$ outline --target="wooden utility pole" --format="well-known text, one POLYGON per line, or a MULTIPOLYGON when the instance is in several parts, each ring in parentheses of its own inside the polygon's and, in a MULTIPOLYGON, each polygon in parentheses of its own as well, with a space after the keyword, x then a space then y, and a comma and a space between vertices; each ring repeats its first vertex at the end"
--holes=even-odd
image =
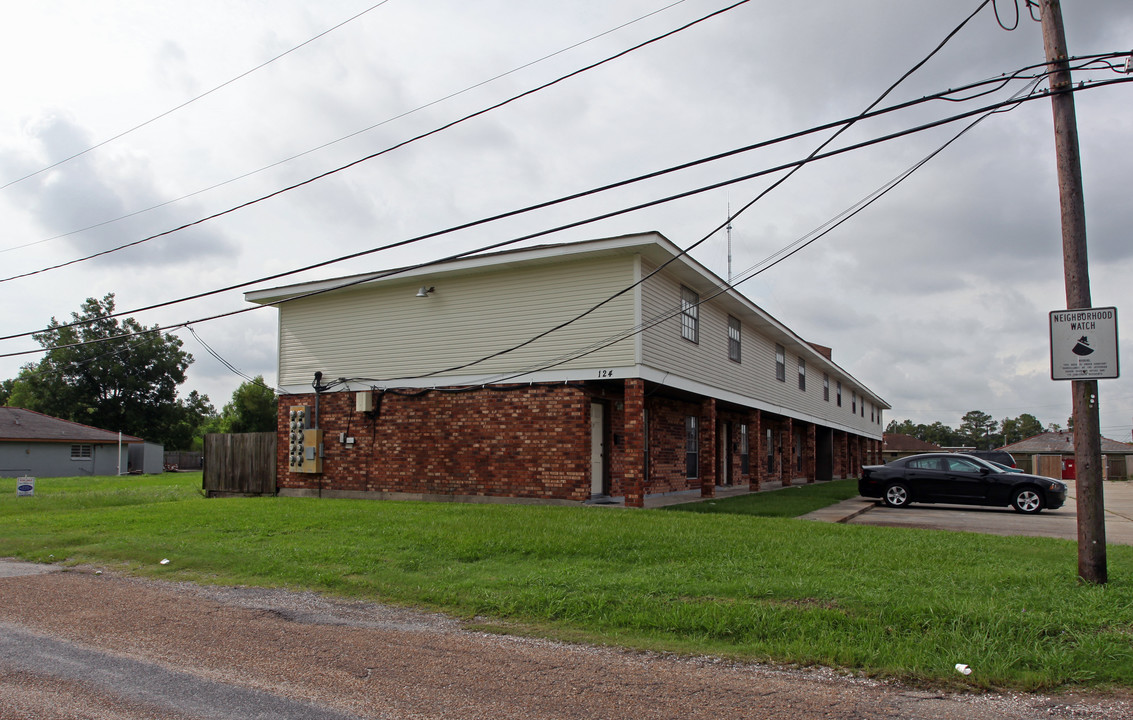
MULTIPOLYGON (((1049 77, 1054 123, 1060 202, 1067 309, 1089 308, 1092 304, 1089 282, 1084 201, 1075 109, 1065 36, 1059 0, 1040 0, 1042 29, 1049 77)), ((1073 380, 1072 384, 1078 533, 1078 575, 1085 581, 1099 584, 1107 582, 1107 570, 1097 380, 1073 380)))

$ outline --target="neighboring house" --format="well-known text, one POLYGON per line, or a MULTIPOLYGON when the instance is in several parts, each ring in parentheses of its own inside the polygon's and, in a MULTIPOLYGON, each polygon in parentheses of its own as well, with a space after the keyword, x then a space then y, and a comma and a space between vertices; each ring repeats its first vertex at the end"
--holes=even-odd
POLYGON ((130 446, 145 444, 143 439, 96 428, 19 408, 0 407, 0 477, 64 477, 94 475, 112 475, 129 472, 130 464, 130 446))
MULTIPOLYGON (((1059 479, 1076 479, 1074 432, 1066 431, 1044 433, 998 448, 1012 454, 1018 466, 1026 472, 1059 479)), ((1122 480, 1129 478, 1133 467, 1133 445, 1101 437, 1103 479, 1122 480)))
POLYGON ((883 439, 882 460, 887 463, 893 460, 912 455, 922 453, 943 451, 940 446, 905 434, 895 433, 885 433, 883 439))
POLYGON ((250 303, 278 303, 280 414, 277 476, 281 494, 350 497, 505 497, 570 502, 619 497, 638 507, 647 494, 694 490, 711 497, 717 485, 784 483, 856 476, 861 465, 879 461, 885 401, 832 361, 830 349, 808 343, 655 232, 607 239, 479 255, 428 266, 248 292, 250 303))

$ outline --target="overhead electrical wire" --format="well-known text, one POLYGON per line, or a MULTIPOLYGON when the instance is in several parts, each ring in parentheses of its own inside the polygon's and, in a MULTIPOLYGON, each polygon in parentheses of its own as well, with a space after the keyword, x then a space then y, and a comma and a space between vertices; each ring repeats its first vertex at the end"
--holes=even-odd
MULTIPOLYGON (((1002 84, 1002 77, 982 81, 903 103, 870 113, 829 123, 667 168, 511 211, 461 224, 404 240, 342 256, 286 271, 164 302, 117 312, 106 316, 110 318, 144 312, 246 287, 398 247, 541 209, 566 202, 725 158, 842 125, 864 117, 874 117, 935 99, 948 99, 947 95, 989 83, 1002 84)), ((25 337, 41 331, 35 330, 0 337, 0 341, 25 337)), ((1017 79, 1028 69, 1045 66, 1045 62, 1009 74, 1008 79, 1017 79)), ((81 321, 61 327, 73 327, 91 321, 81 321)), ((989 108, 984 108, 974 112, 981 112, 989 108)))
POLYGON ((247 178, 326 148, 461 95, 562 54, 658 14, 688 0, 677 0, 667 5, 580 41, 459 90, 340 137, 253 170, 212 185, 148 207, 80 228, 32 242, 0 249, 0 254, 37 245, 105 226, 161 208, 247 178))
POLYGON ((897 87, 932 58, 982 10, 992 0, 983 0, 968 16, 953 29, 923 58, 906 71, 859 114, 838 127, 834 133, 815 148, 803 162, 796 164, 786 173, 733 213, 729 213, 725 221, 671 258, 660 264, 636 282, 594 305, 576 316, 548 329, 519 344, 467 363, 429 373, 424 376, 444 374, 461 370, 514 351, 533 343, 584 318, 615 299, 641 285, 659 273, 671 264, 705 242, 731 223, 769 193, 783 184, 854 124, 865 117, 897 87))
POLYGON ((149 119, 96 144, 40 169, 10 181, 0 186, 2 190, 61 165, 106 145, 169 115, 227 86, 232 84, 322 37, 385 4, 388 0, 381 1, 347 19, 293 47, 224 82, 219 85, 149 119))
MULTIPOLYGON (((827 222, 820 233, 811 232, 770 256, 774 261, 766 260, 741 273, 739 279, 719 285, 716 290, 694 303, 697 307, 735 288, 787 259, 835 229, 874 203, 953 143, 991 115, 1012 110, 1020 105, 1015 104, 1008 107, 990 111, 976 119, 938 148, 858 203, 844 211, 836 222, 827 222)), ((548 361, 541 365, 483 380, 479 384, 504 383, 538 372, 542 372, 601 350, 676 317, 683 311, 683 307, 677 306, 654 317, 634 327, 548 361)), ((430 376, 426 375, 394 379, 403 380, 430 376)), ((564 325, 579 319, 575 318, 564 325)), ((355 383, 361 379, 354 378, 355 383)))
MULTIPOLYGON (((795 161, 639 204, 634 206, 605 213, 445 257, 382 273, 372 274, 289 298, 168 325, 164 328, 117 336, 113 340, 206 322, 242 314, 267 307, 271 307, 422 268, 444 263, 494 250, 528 240, 681 199, 749 180, 813 161, 825 159, 974 116, 980 113, 1045 97, 1050 93, 1045 90, 1040 93, 1026 98, 1008 100, 941 119, 818 155, 808 159, 795 161)), ((1076 92, 1121 83, 1133 82, 1133 78, 1080 84, 1057 92, 1076 92)), ((75 343, 66 345, 0 354, 0 358, 33 354, 94 343, 75 343)), ((105 339, 93 342, 105 342, 110 339, 105 339)))
POLYGON ((501 101, 398 143, 307 179, 191 222, 138 240, 39 270, 21 274, 0 280, 4 282, 53 270, 101 257, 163 237, 204 223, 249 207, 331 176, 389 153, 400 148, 440 133, 462 123, 493 111, 623 57, 746 4, 752 0, 738 0, 732 4, 619 52, 501 101))
MULTIPOLYGON (((562 197, 523 208, 436 231, 419 236, 278 273, 168 301, 138 308, 120 311, 103 317, 112 318, 153 310, 269 281, 382 251, 414 243, 554 205, 709 162, 750 150, 760 148, 851 122, 856 118, 848 118, 722 153, 589 190, 562 197)), ((35 330, 0 337, 0 341, 29 336, 41 331, 35 330)), ((876 113, 880 114, 921 102, 925 99, 908 102, 876 113)), ((795 163, 788 163, 759 173, 767 174, 792 167, 795 163)), ((538 236, 534 235, 508 241, 504 244, 511 244, 538 236)), ((75 327, 92 321, 75 322, 61 327, 75 327)), ((497 246, 472 250, 468 254, 484 252, 497 246)), ((404 272, 419 266, 400 268, 391 272, 404 272)), ((450 257, 430 262, 444 262, 458 257, 450 257)), ((549 232, 555 232, 572 226, 562 226, 549 232)), ((383 274, 366 279, 378 279, 387 275, 383 274)), ((983 108, 973 112, 982 112, 989 108, 983 108)), ((963 117, 957 116, 943 122, 963 117)), ((640 209, 645 206, 638 206, 632 209, 640 209)))
POLYGON ((239 369, 233 364, 221 355, 198 335, 195 329, 190 324, 183 327, 189 330, 195 340, 215 359, 231 372, 242 378, 249 383, 271 390, 282 395, 283 389, 272 387, 256 377, 251 376, 239 369))

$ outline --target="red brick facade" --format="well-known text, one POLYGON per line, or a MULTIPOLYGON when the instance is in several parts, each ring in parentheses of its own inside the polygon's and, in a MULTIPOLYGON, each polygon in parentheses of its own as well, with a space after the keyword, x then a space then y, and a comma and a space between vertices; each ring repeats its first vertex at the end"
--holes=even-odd
POLYGON ((315 407, 315 395, 291 395, 280 397, 280 441, 277 452, 278 485, 282 489, 570 499, 582 501, 590 497, 589 395, 579 388, 563 385, 501 390, 481 389, 470 392, 439 392, 375 395, 375 413, 355 412, 355 392, 322 393, 318 399, 318 427, 323 430, 323 473, 301 474, 289 472, 286 439, 287 409, 292 405, 315 407), (340 432, 355 439, 352 445, 340 440, 340 432))
MULTIPOLYGON (((717 484, 748 485, 754 490, 768 483, 815 482, 817 434, 815 425, 769 413, 727 405, 710 398, 664 395, 638 378, 615 382, 478 388, 453 393, 438 390, 374 393, 374 410, 366 414, 355 410, 355 392, 323 392, 317 397, 317 427, 323 431, 322 473, 295 473, 289 468, 288 409, 295 404, 316 408, 315 394, 285 395, 280 398, 277 486, 285 493, 376 497, 383 493, 417 496, 505 497, 580 502, 591 499, 591 403, 602 404, 605 492, 639 508, 648 494, 695 490, 707 498, 714 495, 717 484), (688 417, 696 417, 696 457, 689 459, 688 417), (743 468, 742 441, 745 426, 748 440, 747 473, 743 468), (769 469, 767 439, 769 429, 772 440, 769 469), (690 461, 697 472, 689 478, 690 461)), ((833 448, 829 464, 833 477, 853 477, 861 465, 880 460, 880 442, 827 429, 825 443, 833 448)))

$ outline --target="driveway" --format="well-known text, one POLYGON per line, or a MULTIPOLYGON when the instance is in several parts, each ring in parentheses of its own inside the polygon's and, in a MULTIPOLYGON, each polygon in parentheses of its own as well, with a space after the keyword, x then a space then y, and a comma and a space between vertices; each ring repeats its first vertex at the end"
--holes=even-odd
MULTIPOLYGON (((1069 496, 1065 505, 1057 510, 1045 510, 1036 515, 1023 515, 1006 508, 1000 508, 934 504, 914 504, 905 508, 889 508, 878 500, 858 497, 804 516, 808 519, 874 526, 907 527, 973 532, 1003 535, 1023 535, 1077 540, 1076 492, 1074 481, 1069 481, 1069 496)), ((1105 509, 1106 540, 1108 544, 1133 545, 1133 482, 1105 482, 1103 490, 1105 509)))

